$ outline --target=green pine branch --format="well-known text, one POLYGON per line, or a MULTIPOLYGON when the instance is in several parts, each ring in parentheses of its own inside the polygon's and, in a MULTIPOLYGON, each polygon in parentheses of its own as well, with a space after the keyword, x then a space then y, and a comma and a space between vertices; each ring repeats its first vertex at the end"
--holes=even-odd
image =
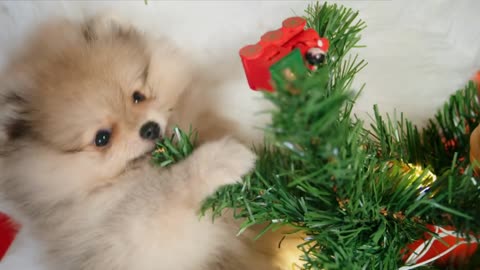
POLYGON ((173 130, 172 135, 161 140, 157 142, 156 148, 152 155, 152 159, 155 164, 162 167, 166 167, 180 161, 184 159, 188 156, 193 152, 195 143, 197 138, 197 133, 190 129, 188 133, 176 127, 174 127, 173 130))

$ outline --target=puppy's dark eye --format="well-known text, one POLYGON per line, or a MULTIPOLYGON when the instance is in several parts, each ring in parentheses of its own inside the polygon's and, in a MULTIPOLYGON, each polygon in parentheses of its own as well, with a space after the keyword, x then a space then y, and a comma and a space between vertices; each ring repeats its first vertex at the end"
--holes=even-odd
POLYGON ((111 132, 107 130, 101 130, 97 132, 94 143, 98 147, 102 147, 106 146, 109 142, 111 136, 111 132))
POLYGON ((135 91, 132 96, 133 100, 134 103, 136 104, 141 102, 145 100, 146 99, 145 95, 144 95, 141 93, 137 91, 135 91))

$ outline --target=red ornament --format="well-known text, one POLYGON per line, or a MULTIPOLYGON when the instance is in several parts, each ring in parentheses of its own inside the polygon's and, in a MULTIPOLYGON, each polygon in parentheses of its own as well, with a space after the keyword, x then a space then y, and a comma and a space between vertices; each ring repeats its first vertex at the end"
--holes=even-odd
POLYGON ((2 259, 8 250, 11 244, 12 244, 19 229, 19 225, 12 221, 12 219, 5 214, 0 212, 0 260, 2 259))
POLYGON ((442 142, 444 145, 444 147, 445 151, 450 152, 456 151, 455 150, 457 146, 457 139, 450 139, 448 140, 444 137, 442 137, 442 142))
POLYGON ((441 267, 450 266, 459 266, 469 261, 469 260, 475 252, 478 246, 478 240, 474 235, 470 235, 470 239, 468 241, 466 236, 456 232, 454 228, 450 226, 443 226, 427 225, 427 228, 438 235, 438 237, 433 236, 427 232, 424 235, 423 239, 418 240, 408 245, 407 247, 409 251, 403 258, 407 266, 400 268, 402 270, 412 269, 421 265, 434 264, 441 267))
POLYGON ((474 77, 473 80, 478 86, 480 90, 480 71, 477 71, 477 72, 474 77))
POLYGON ((250 88, 254 90, 264 90, 273 91, 269 70, 270 66, 278 61, 295 49, 299 49, 305 60, 308 51, 308 55, 309 61, 305 61, 310 70, 316 68, 310 63, 315 63, 323 58, 319 54, 324 54, 328 51, 329 45, 329 41, 324 38, 320 38, 318 33, 313 29, 305 29, 306 24, 306 20, 300 17, 292 17, 283 21, 281 28, 264 34, 259 42, 253 45, 248 45, 242 48, 239 52, 250 88), (315 50, 308 50, 315 48, 315 50))
POLYGON ((472 76, 472 81, 476 84, 477 88, 477 98, 480 102, 480 71, 477 71, 473 77, 472 76))

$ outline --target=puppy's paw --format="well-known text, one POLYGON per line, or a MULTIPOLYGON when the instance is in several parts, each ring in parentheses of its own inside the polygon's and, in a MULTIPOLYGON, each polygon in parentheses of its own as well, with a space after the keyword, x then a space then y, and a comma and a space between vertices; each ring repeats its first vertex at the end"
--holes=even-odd
POLYGON ((128 21, 121 18, 117 16, 112 12, 104 12, 87 19, 83 26, 83 33, 86 39, 90 41, 95 40, 109 38, 122 37, 126 37, 133 34, 137 34, 135 27, 128 21))
POLYGON ((205 166, 201 169, 206 181, 211 181, 208 179, 216 179, 221 184, 231 184, 241 180, 241 178, 252 170, 255 164, 256 155, 251 150, 234 139, 230 137, 227 137, 222 139, 202 145, 198 150, 199 151, 198 160, 199 164, 204 164, 205 166))

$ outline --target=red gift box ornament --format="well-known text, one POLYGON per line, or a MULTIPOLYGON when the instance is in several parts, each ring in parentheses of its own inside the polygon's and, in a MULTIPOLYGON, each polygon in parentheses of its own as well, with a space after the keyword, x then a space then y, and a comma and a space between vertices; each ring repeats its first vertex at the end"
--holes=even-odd
POLYGON ((329 48, 329 43, 328 39, 322 38, 319 35, 313 28, 305 29, 306 24, 306 20, 300 17, 292 17, 283 21, 282 27, 276 30, 267 32, 263 35, 258 43, 243 47, 239 52, 250 89, 273 91, 269 68, 294 50, 299 50, 301 54, 306 66, 312 70, 325 61, 325 56, 329 48))
POLYGON ((434 264, 438 266, 459 266, 468 261, 476 251, 479 239, 472 234, 468 239, 466 235, 456 232, 454 228, 450 226, 442 226, 427 225, 428 229, 436 234, 437 237, 427 232, 424 234, 424 238, 407 245, 408 251, 403 259, 406 265, 398 270, 407 270, 412 269, 429 264, 434 264))
POLYGON ((4 256, 13 242, 19 229, 19 225, 14 222, 10 217, 5 214, 0 212, 0 262, 4 256))

